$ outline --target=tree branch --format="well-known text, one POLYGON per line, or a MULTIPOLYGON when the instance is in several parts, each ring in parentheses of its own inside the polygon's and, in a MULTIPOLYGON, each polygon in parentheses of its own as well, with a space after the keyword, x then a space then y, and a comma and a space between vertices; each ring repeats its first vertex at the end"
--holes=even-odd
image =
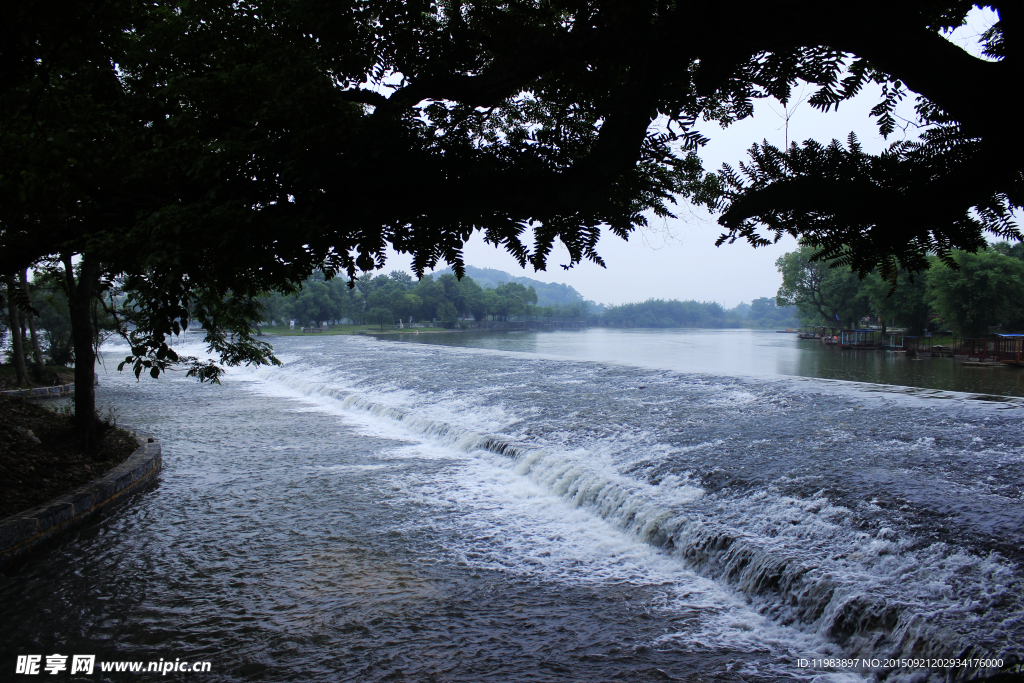
POLYGON ((345 90, 338 92, 338 96, 345 101, 370 105, 376 107, 387 106, 388 98, 377 92, 356 88, 357 89, 345 90))
POLYGON ((991 62, 974 57, 937 33, 922 27, 912 28, 884 22, 857 26, 856 30, 839 32, 831 42, 838 48, 868 59, 877 68, 901 80, 911 90, 922 95, 962 123, 967 134, 1014 140, 1015 146, 1021 143, 1020 125, 1016 125, 1017 100, 1014 89, 1005 87, 1007 83, 1024 81, 1024 75, 1019 66, 1011 61, 991 62))

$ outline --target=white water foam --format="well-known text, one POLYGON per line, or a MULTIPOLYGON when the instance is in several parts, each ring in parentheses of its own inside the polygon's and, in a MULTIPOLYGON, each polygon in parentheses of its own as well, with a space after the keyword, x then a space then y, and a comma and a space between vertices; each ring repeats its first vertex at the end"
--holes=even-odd
MULTIPOLYGON (((614 530, 636 546, 639 540, 666 547, 706 575, 726 580, 752 597, 759 612, 750 612, 774 625, 731 629, 738 634, 760 634, 767 628, 785 628, 783 640, 831 656, 877 656, 882 648, 889 654, 951 656, 969 651, 970 643, 957 644, 948 625, 971 619, 991 605, 1019 598, 1016 573, 996 556, 980 558, 938 543, 926 548, 915 547, 915 540, 884 529, 866 535, 846 523, 851 511, 831 503, 823 496, 801 501, 766 490, 731 499, 727 494, 703 500, 703 492, 681 476, 650 485, 619 475, 608 451, 527 447, 485 432, 517 423, 519 417, 500 405, 484 405, 450 391, 426 396, 383 382, 360 388, 363 379, 355 373, 347 379, 333 369, 296 368, 247 373, 257 391, 301 400, 341 416, 375 435, 404 438, 421 448, 419 457, 448 458, 469 455, 495 469, 487 496, 473 494, 461 478, 448 489, 430 491, 433 499, 445 500, 444 491, 456 491, 472 513, 496 525, 509 522, 499 512, 520 508, 523 515, 539 505, 537 495, 520 496, 520 503, 502 498, 526 480, 550 497, 555 510, 577 510, 605 531, 614 530), (520 459, 514 464, 479 449, 504 448, 520 459), (714 514, 712 519, 686 512, 686 506, 699 502, 714 514), (497 499, 492 518, 485 501, 497 499), (808 625, 795 629, 779 626, 786 623, 808 625)), ((514 569, 501 564, 505 571, 546 571, 560 581, 570 580, 562 556, 529 549, 538 539, 525 539, 523 553, 512 553, 514 569)), ((714 385, 723 404, 749 403, 758 398, 749 392, 714 385)), ((615 580, 628 580, 630 562, 610 561, 620 572, 615 580)), ((583 551, 556 535, 554 544, 571 548, 568 559, 583 551)), ((501 558, 465 555, 482 567, 501 558)), ((1012 636, 1014 624, 1007 624, 1005 633, 993 633, 995 643, 1012 636)), ((895 678, 920 676, 920 672, 896 672, 895 678)), ((690 448, 716 448, 716 442, 704 442, 690 448)), ((730 630, 729 624, 717 623, 715 634, 730 630)), ((671 449, 666 448, 652 457, 671 457, 671 449)), ((905 445, 929 449, 935 442, 905 445)), ((666 555, 650 548, 660 562, 666 555)), ((584 529, 572 532, 590 539, 584 529)))
POLYGON ((252 379, 252 391, 302 401, 310 408, 335 414, 366 434, 411 441, 410 445, 389 451, 386 456, 458 462, 457 474, 448 479, 406 479, 400 484, 405 495, 420 502, 457 511, 450 518, 463 529, 463 543, 454 549, 459 561, 482 570, 494 570, 568 583, 625 583, 659 587, 665 596, 659 608, 676 611, 698 609, 702 617, 687 633, 661 639, 653 645, 695 651, 726 650, 766 653, 763 672, 795 674, 788 662, 798 657, 834 657, 837 647, 821 634, 781 623, 747 606, 746 598, 687 568, 683 562, 649 543, 672 513, 661 504, 683 504, 699 500, 704 492, 681 477, 668 477, 654 486, 620 476, 609 460, 584 450, 558 453, 524 448, 517 461, 485 450, 488 437, 440 423, 308 380, 260 370, 252 379))

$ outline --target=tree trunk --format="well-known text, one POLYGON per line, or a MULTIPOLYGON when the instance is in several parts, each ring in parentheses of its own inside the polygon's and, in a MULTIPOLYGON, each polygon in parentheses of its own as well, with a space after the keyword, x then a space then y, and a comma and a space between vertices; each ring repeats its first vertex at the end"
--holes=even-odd
POLYGON ((29 385, 23 348, 23 339, 22 330, 19 319, 17 305, 15 299, 15 280, 12 274, 6 274, 4 277, 7 290, 8 320, 12 343, 12 359, 15 366, 17 382, 19 386, 29 385))
MULTIPOLYGON (((38 381, 42 382, 44 378, 45 366, 39 344, 38 336, 35 323, 35 317, 30 310, 26 315, 29 329, 35 364, 35 372, 38 381)), ((28 278, 27 269, 22 271, 21 280, 21 286, 27 300, 31 303, 31 295, 28 283, 28 278)))
POLYGON ((88 451, 95 447, 96 430, 94 377, 95 365, 93 322, 90 310, 97 265, 87 253, 82 256, 77 283, 70 254, 62 255, 68 292, 70 319, 72 330, 72 341, 75 357, 74 427, 78 437, 88 451))

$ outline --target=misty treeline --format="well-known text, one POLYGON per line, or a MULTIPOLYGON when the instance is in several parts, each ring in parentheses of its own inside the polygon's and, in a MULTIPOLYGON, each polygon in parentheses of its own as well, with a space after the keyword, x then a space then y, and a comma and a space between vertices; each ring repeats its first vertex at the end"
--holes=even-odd
POLYGON ((999 242, 975 253, 953 251, 954 268, 944 267, 933 255, 930 269, 911 275, 901 271, 895 279, 872 272, 861 278, 841 264, 811 260, 817 249, 806 245, 779 258, 776 264, 784 279, 777 296, 778 305, 796 307, 803 324, 853 328, 869 317, 874 324, 903 328, 910 334, 921 335, 927 331, 948 330, 958 336, 971 337, 983 336, 994 331, 1024 331, 1024 243, 999 242))
POLYGON ((538 282, 525 278, 517 283, 506 273, 467 266, 468 270, 482 275, 483 285, 468 275, 460 281, 449 272, 427 275, 417 282, 407 273, 394 270, 391 274, 358 278, 352 288, 344 279, 326 279, 320 271, 304 282, 300 292, 292 295, 269 294, 261 300, 265 308, 262 321, 280 323, 291 320, 302 326, 348 321, 357 324, 394 325, 397 321, 436 322, 449 326, 462 319, 483 320, 508 320, 584 321, 590 325, 622 327, 747 327, 770 328, 797 324, 793 309, 779 308, 773 297, 764 297, 728 310, 714 302, 651 299, 644 302, 605 307, 583 299, 572 287, 538 282))
POLYGON ((482 287, 469 275, 460 280, 451 274, 427 275, 416 282, 408 273, 394 271, 387 275, 358 278, 352 288, 345 279, 325 279, 322 273, 316 272, 304 282, 300 291, 293 295, 269 294, 261 300, 265 308, 263 319, 267 322, 293 320, 304 326, 312 324, 345 320, 360 324, 394 325, 399 319, 406 321, 438 321, 449 326, 461 319, 471 317, 475 320, 510 320, 519 319, 580 320, 586 315, 589 304, 581 300, 538 307, 538 296, 534 287, 515 282, 499 282, 496 287, 482 287))
POLYGON ((798 323, 794 309, 779 307, 773 297, 761 297, 748 304, 743 303, 732 309, 727 309, 715 302, 708 302, 653 299, 638 303, 632 303, 609 307, 600 318, 593 322, 597 324, 619 327, 655 327, 659 328, 682 327, 705 328, 735 328, 739 327, 764 328, 788 327, 798 323))

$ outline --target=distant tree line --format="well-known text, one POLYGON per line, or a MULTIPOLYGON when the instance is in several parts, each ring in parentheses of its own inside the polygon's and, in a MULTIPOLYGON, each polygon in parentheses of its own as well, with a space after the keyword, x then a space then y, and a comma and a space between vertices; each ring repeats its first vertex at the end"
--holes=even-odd
MULTIPOLYGON (((414 280, 410 274, 397 271, 373 277, 368 273, 356 280, 352 288, 343 278, 327 278, 322 271, 314 271, 295 294, 267 293, 259 299, 264 311, 251 322, 257 325, 295 320, 300 327, 345 321, 359 324, 394 325, 399 321, 432 322, 452 328, 463 320, 494 320, 585 321, 589 324, 628 327, 783 327, 796 324, 792 309, 778 307, 774 298, 764 297, 728 310, 713 302, 650 300, 646 302, 607 307, 585 300, 569 285, 552 285, 544 289, 547 301, 559 299, 563 302, 540 306, 535 282, 526 277, 516 281, 493 280, 509 274, 483 269, 474 270, 485 275, 486 287, 467 275, 460 281, 448 271, 414 280)), ((38 269, 30 280, 27 270, 0 289, 0 303, 7 314, 0 323, 0 338, 6 339, 3 361, 18 368, 18 384, 28 383, 29 375, 42 382, 46 366, 72 366, 75 360, 67 287, 60 268, 38 269)), ((94 298, 91 305, 95 346, 118 326, 111 313, 123 314, 132 304, 116 282, 110 285, 106 299, 94 298)))
MULTIPOLYGON (((656 299, 608 307, 593 305, 567 285, 552 285, 544 292, 548 301, 561 297, 564 303, 540 306, 537 289, 528 278, 489 285, 501 272, 476 268, 489 286, 482 286, 469 275, 460 280, 446 272, 417 280, 402 272, 357 278, 351 288, 345 278, 329 278, 317 269, 294 294, 268 293, 258 299, 264 310, 251 319, 253 323, 294 320, 302 326, 347 320, 358 324, 392 325, 399 321, 436 322, 451 328, 461 320, 586 320, 588 324, 619 327, 783 328, 800 324, 855 328, 868 322, 884 327, 900 327, 915 335, 944 328, 963 336, 981 336, 993 330, 1024 331, 1024 243, 1001 242, 973 254, 954 250, 951 256, 955 268, 937 267, 911 275, 904 272, 884 278, 874 271, 861 278, 841 263, 813 259, 817 249, 805 244, 778 259, 776 265, 784 280, 775 297, 762 297, 727 310, 718 303, 656 299)), ((28 270, 5 276, 0 292, 0 304, 7 313, 0 322, 0 336, 5 338, 4 362, 15 366, 19 384, 27 382, 30 374, 41 380, 46 365, 74 365, 75 357, 68 290, 79 274, 69 277, 60 264, 38 269, 30 280, 28 270)), ((117 325, 112 315, 120 305, 122 314, 136 305, 112 283, 107 286, 107 302, 93 296, 89 311, 94 346, 117 325)))
POLYGON ((994 330, 1024 332, 1024 243, 1001 242, 974 253, 954 251, 951 257, 955 268, 941 267, 937 257, 932 257, 932 269, 910 275, 903 272, 883 279, 876 271, 861 278, 840 263, 811 260, 817 249, 806 244, 778 259, 776 264, 784 279, 776 298, 779 305, 796 307, 804 324, 852 328, 862 324, 865 318, 882 327, 897 326, 919 336, 929 330, 945 329, 964 337, 983 336, 994 330))
POLYGON ((547 300, 562 298, 562 303, 540 305, 535 281, 525 278, 518 282, 495 279, 509 274, 470 266, 466 269, 483 274, 487 283, 484 287, 468 275, 461 280, 446 271, 414 281, 409 274, 397 271, 384 275, 359 277, 352 288, 341 279, 327 280, 318 272, 304 282, 300 291, 292 295, 271 294, 264 297, 264 322, 281 322, 293 320, 302 327, 345 320, 356 324, 393 325, 398 321, 435 322, 451 327, 461 320, 500 320, 585 321, 589 324, 619 327, 734 327, 777 328, 799 324, 793 308, 779 307, 773 297, 763 297, 727 310, 718 303, 653 299, 644 302, 605 307, 583 299, 575 290, 566 285, 551 285, 545 292, 547 300))
POLYGON ((326 280, 320 271, 304 282, 299 292, 293 295, 270 294, 261 300, 265 307, 264 322, 294 320, 301 325, 329 323, 345 320, 360 324, 394 325, 399 320, 406 322, 437 322, 450 327, 462 319, 485 320, 579 320, 586 316, 588 304, 581 300, 561 305, 537 306, 538 297, 534 287, 515 282, 501 282, 495 287, 482 287, 468 275, 459 281, 453 274, 427 275, 416 282, 408 273, 395 271, 387 275, 358 278, 352 288, 342 279, 326 280))
MULTIPOLYGON (((550 283, 523 276, 519 276, 503 271, 491 268, 483 268, 466 264, 465 269, 465 275, 470 277, 483 288, 496 288, 503 283, 519 283, 528 288, 533 287, 537 295, 537 305, 544 307, 551 306, 563 306, 584 301, 584 297, 570 285, 563 283, 550 283)), ((453 269, 449 267, 433 273, 435 279, 447 274, 454 274, 453 269)), ((600 305, 590 302, 590 308, 601 308, 600 305)))
POLYGON ((761 297, 748 304, 744 303, 732 309, 727 309, 715 302, 708 302, 652 299, 642 302, 608 307, 602 316, 593 318, 592 323, 617 327, 642 327, 665 328, 681 327, 702 328, 770 328, 787 327, 799 324, 794 309, 779 307, 773 297, 761 297))

